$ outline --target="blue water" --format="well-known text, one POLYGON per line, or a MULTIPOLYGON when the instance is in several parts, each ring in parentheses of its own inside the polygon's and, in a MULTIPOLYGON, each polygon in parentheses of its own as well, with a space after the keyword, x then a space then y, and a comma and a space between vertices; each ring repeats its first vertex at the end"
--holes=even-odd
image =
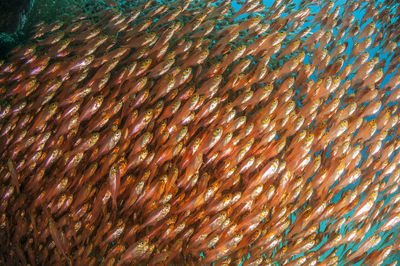
MULTIPOLYGON (((389 241, 386 241, 386 237, 393 232, 395 235, 392 239, 400 237, 398 229, 396 228, 391 230, 381 233, 382 239, 381 243, 375 249, 381 249, 393 243, 393 240, 389 241)), ((362 242, 355 245, 353 244, 345 247, 343 246, 336 251, 336 255, 340 257, 339 265, 345 265, 343 255, 350 249, 354 251, 358 249, 362 242)), ((381 59, 385 58, 389 63, 391 58, 386 54, 384 54, 381 46, 374 48, 369 48, 368 52, 371 58, 378 55, 381 59)), ((332 200, 333 203, 337 202, 343 194, 344 191, 351 190, 355 188, 359 184, 360 180, 357 181, 357 182, 348 186, 334 196, 332 200)), ((385 219, 378 224, 373 225, 366 235, 364 236, 364 240, 372 236, 376 231, 387 219, 385 219)), ((366 2, 359 9, 352 13, 355 15, 356 19, 361 20, 364 15, 366 2)), ((385 265, 396 261, 399 266, 400 254, 396 253, 385 260, 385 265)), ((354 46, 354 39, 346 39, 349 45, 345 53, 350 54, 354 46)), ((335 1, 335 8, 341 5, 341 14, 343 14, 344 6, 347 1, 343 0, 335 1)), ((330 220, 321 222, 319 230, 323 232, 326 228, 327 224, 335 221, 330 220)), ((316 14, 324 4, 310 6, 311 12, 316 14)), ((368 155, 366 152, 369 147, 364 147, 362 151, 362 159, 360 163, 368 159, 368 155)), ((381 85, 382 88, 391 79, 394 74, 386 75, 381 85)), ((327 242, 329 236, 325 236, 323 241, 310 251, 316 250, 327 242)), ((321 256, 320 261, 322 261, 333 252, 333 248, 321 256)), ((232 1, 233 8, 237 11, 242 6, 235 1, 232 1)), ((394 133, 387 136, 383 142, 383 145, 392 139, 394 133)), ((353 58, 347 60, 343 68, 348 64, 352 64, 357 59, 353 58)), ((264 4, 268 7, 272 5, 274 1, 268 0, 264 0, 264 4)), ((298 211, 290 216, 292 223, 295 222, 298 211)), ((362 25, 361 24, 360 33, 363 29, 373 19, 370 19, 362 25)), ((342 226, 341 233, 345 233, 350 228, 342 226)), ((301 28, 311 26, 311 22, 306 22, 301 28)), ((329 157, 329 152, 331 148, 331 144, 327 149, 325 156, 329 157)), ((239 20, 250 15, 248 14, 244 14, 235 20, 239 20)), ((367 120, 375 119, 377 115, 367 117, 367 120)), ((305 62, 306 63, 310 62, 308 54, 306 55, 305 62)), ((319 29, 318 27, 312 27, 312 33, 319 29)), ((363 192, 360 202, 361 203, 366 196, 363 192)), ((294 0, 292 3, 300 4, 300 0, 294 0)), ((310 77, 316 81, 317 77, 315 74, 310 77)), ((332 34, 337 35, 338 33, 336 29, 334 29, 332 34)), ((300 254, 291 258, 294 259, 303 255, 304 254, 300 254)), ((388 64, 385 64, 384 71, 388 70, 388 64)), ((245 259, 251 259, 251 254, 248 254, 245 259)), ((392 194, 390 198, 385 199, 386 204, 393 196, 392 194)), ((354 213, 354 208, 353 211, 347 214, 350 216, 354 213)), ((374 2, 382 3, 385 1, 379 0, 374 2)), ((346 93, 353 93, 354 91, 350 90, 346 93)), ((377 201, 383 200, 380 196, 377 201)), ((355 264, 358 265, 362 265, 362 262, 355 264)), ((381 110, 385 108, 385 106, 381 106, 381 110)), ((395 154, 392 154, 391 159, 392 160, 395 154)), ((288 15, 283 12, 283 16, 288 15)), ((370 37, 374 38, 376 34, 370 37)), ((398 102, 394 102, 393 104, 398 104, 398 102)), ((253 14, 254 16, 261 14, 253 14)), ((379 134, 378 130, 375 134, 379 134)), ((282 244, 277 248, 282 247, 282 244)))
MULTIPOLYGON (((375 248, 381 249, 393 243, 393 241, 386 241, 386 237, 393 232, 396 236, 391 238, 394 239, 400 237, 399 233, 397 229, 393 229, 393 230, 381 233, 382 239, 381 243, 375 248)), ((369 48, 368 52, 371 58, 378 55, 381 59, 385 58, 390 63, 390 59, 387 54, 382 54, 382 47, 379 46, 375 48, 369 48)), ((340 257, 339 265, 344 265, 343 254, 349 249, 356 250, 362 242, 356 245, 349 245, 345 250, 343 246, 337 251, 336 255, 340 257)), ((381 223, 373 225, 367 234, 365 235, 364 240, 370 237, 387 219, 384 219, 381 223)), ((334 197, 332 202, 336 202, 342 195, 345 190, 354 189, 359 182, 354 183, 345 188, 334 197)), ((398 266, 400 263, 400 254, 397 253, 386 259, 384 263, 386 265, 395 261, 397 261, 398 266)), ((361 21, 366 9, 364 8, 358 8, 354 13, 356 20, 361 21)), ((344 7, 342 6, 347 2, 344 0, 335 1, 334 10, 337 6, 341 6, 340 14, 343 14, 344 7)), ((348 50, 344 53, 350 54, 354 45, 354 40, 350 39, 345 40, 349 43, 348 50)), ((383 88, 387 82, 391 79, 394 74, 386 75, 380 87, 383 88)), ((323 4, 321 6, 317 5, 309 6, 312 13, 317 13, 323 4)), ((365 147, 362 152, 362 158, 361 163, 368 158, 368 154, 366 154, 367 147, 365 147)), ((232 5, 236 12, 242 6, 235 1, 232 1, 232 5)), ((327 224, 334 221, 325 221, 320 224, 320 230, 324 230, 327 224)), ((333 249, 331 249, 322 256, 321 255, 320 262, 327 256, 332 253, 333 249)), ((275 1, 264 0, 264 4, 268 7, 272 5, 275 1)), ((326 242, 328 237, 325 237, 323 241, 316 247, 311 250, 316 250, 326 242)), ((360 31, 372 21, 372 17, 361 26, 360 31)), ((343 67, 354 62, 355 58, 353 57, 352 59, 348 60, 343 67)), ((393 134, 386 137, 383 144, 391 139, 393 134)), ((244 14, 236 19, 239 20, 250 15, 248 14, 244 14)), ((302 27, 312 26, 310 22, 306 22, 302 27)), ((312 31, 310 34, 318 30, 318 27, 312 27, 312 31)), ((369 116, 367 120, 373 119, 377 117, 377 115, 369 116)), ((296 3, 298 8, 301 1, 297 0, 292 2, 296 3)), ((384 72, 388 69, 388 64, 386 64, 384 68, 384 72)), ((305 63, 309 62, 308 56, 305 57, 305 63)), ((374 1, 378 3, 383 3, 383 0, 374 1)), ((336 35, 337 31, 334 29, 332 34, 336 35)), ((342 234, 346 229, 342 226, 342 234)), ((302 253, 300 255, 293 257, 293 259, 303 255, 302 253)), ((362 262, 360 262, 354 265, 362 265, 362 262)), ((295 215, 292 216, 292 222, 295 218, 295 215)), ((315 75, 310 77, 316 79, 315 75)), ((354 210, 348 214, 352 215, 354 210)), ((360 6, 365 7, 366 3, 360 6)), ((385 200, 388 202, 391 197, 385 200)), ((361 195, 362 199, 366 195, 361 195)), ((252 14, 256 16, 261 14, 252 14)), ((374 38, 376 34, 370 37, 374 38)), ((251 257, 250 253, 247 259, 251 257)), ((381 110, 385 107, 386 106, 382 106, 381 110)), ((354 91, 350 91, 347 93, 351 93, 354 91)), ((398 104, 397 102, 392 104, 398 104)), ((394 155, 390 158, 392 159, 394 155)), ((374 133, 378 134, 379 132, 374 133)))
MULTIPOLYGON (((397 229, 381 233, 382 239, 381 243, 375 248, 380 249, 392 244, 393 240, 387 242, 386 237, 393 232, 396 235, 391 239, 395 239, 399 237, 399 233, 397 229)), ((343 246, 336 251, 336 255, 339 256, 339 265, 345 265, 343 258, 344 253, 349 249, 355 250, 360 246, 362 242, 355 245, 351 244, 345 247, 343 246)), ((378 46, 377 48, 368 48, 369 59, 378 55, 381 59, 385 58, 390 63, 390 58, 387 54, 383 54, 382 47, 378 46)), ((344 191, 351 190, 355 188, 359 184, 360 180, 357 181, 357 182, 348 186, 334 196, 332 200, 333 203, 337 202, 342 196, 344 191)), ((365 7, 366 3, 363 3, 358 9, 351 14, 355 14, 356 21, 362 19, 366 10, 365 7)), ((373 233, 388 219, 384 219, 381 223, 373 225, 364 238, 364 240, 375 234, 373 233)), ((400 254, 397 253, 386 259, 384 265, 397 261, 397 265, 399 265, 400 258, 400 254)), ((341 7, 340 14, 343 14, 347 0, 337 0, 332 10, 339 6, 341 7)), ((354 46, 354 40, 349 38, 345 41, 349 44, 346 52, 349 56, 354 46)), ((325 3, 317 6, 317 4, 310 6, 311 13, 317 13, 325 3)), ((312 26, 311 34, 320 28, 311 25, 311 22, 306 22, 298 31, 305 27, 312 26)), ((335 222, 326 220, 321 223, 319 228, 323 233, 328 223, 335 222)), ((382 88, 391 79, 394 74, 386 75, 381 85, 382 88)), ((362 158, 361 163, 368 158, 366 151, 368 147, 364 147, 362 151, 362 158)), ((236 12, 242 6, 235 1, 232 1, 232 6, 236 12)), ((317 249, 326 243, 328 236, 325 236, 322 242, 317 246, 312 249, 312 251, 317 249)), ((333 252, 333 248, 321 256, 319 261, 321 261, 333 252)), ((356 57, 353 57, 345 62, 343 69, 348 64, 354 63, 356 57)), ((265 7, 269 7, 275 2, 271 0, 264 0, 265 7)), ((365 26, 372 21, 372 17, 362 25, 360 25, 360 33, 365 26)), ((387 136, 382 145, 393 138, 393 134, 387 136)), ((298 212, 290 216, 291 222, 295 221, 298 212)), ((350 228, 342 226, 341 233, 345 233, 350 228)), ((249 14, 244 14, 235 19, 238 20, 249 16, 249 14)), ((295 0, 290 3, 296 3, 297 7, 299 6, 301 0, 295 0)), ((308 63, 310 62, 308 54, 303 62, 308 63)), ((364 192, 361 196, 360 204, 366 196, 364 192)), ((325 156, 329 156, 330 147, 329 145, 325 156)), ((366 119, 369 120, 376 118, 377 114, 366 119)), ((251 258, 251 254, 249 254, 242 260, 251 258)), ((336 29, 333 29, 333 34, 337 35, 338 33, 336 29)), ((386 64, 384 68, 384 72, 388 69, 388 64, 386 64)), ((316 80, 317 78, 315 74, 310 77, 316 80)), ((383 3, 383 0, 379 0, 374 3, 383 3)), ((295 256, 292 259, 302 256, 303 254, 295 256)), ((354 91, 350 90, 346 93, 354 93, 354 91)), ((385 203, 389 201, 391 197, 387 198, 385 203)), ((352 215, 354 210, 346 215, 352 215)), ((360 262, 354 265, 362 265, 362 262, 360 262)), ((254 16, 263 14, 251 14, 254 16)), ((281 15, 285 16, 288 15, 284 13, 281 15)), ((378 197, 378 201, 383 200, 378 197)), ((374 38, 376 34, 370 37, 374 38)), ((399 103, 397 102, 391 104, 391 105, 399 103)), ((381 110, 385 107, 386 106, 382 106, 381 110)), ((379 134, 378 130, 375 134, 379 134)), ((204 256, 203 252, 200 256, 204 256)), ((321 0, 322 3, 326 1, 321 0)), ((281 244, 278 248, 282 246, 282 242, 281 244)), ((392 160, 394 154, 391 157, 392 160)))

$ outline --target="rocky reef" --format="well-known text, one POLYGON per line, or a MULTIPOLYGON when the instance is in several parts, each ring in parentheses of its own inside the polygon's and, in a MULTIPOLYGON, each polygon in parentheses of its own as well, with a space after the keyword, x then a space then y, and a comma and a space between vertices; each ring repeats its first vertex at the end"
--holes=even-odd
POLYGON ((86 15, 107 7, 107 3, 103 1, 87 0, 15 0, 13 1, 0 1, 0 8, 1 12, 0 21, 0 59, 5 58, 9 51, 19 44, 28 41, 33 25, 34 25, 40 22, 51 23, 57 21, 66 21, 70 18, 76 16, 77 10, 84 11, 86 15))
POLYGON ((0 33, 13 33, 16 31, 21 29, 24 25, 26 21, 26 17, 29 12, 33 6, 34 0, 17 0, 13 1, 0 1, 0 8, 3 12, 2 17, 0 21, 0 33))
POLYGON ((24 26, 28 15, 35 1, 33 0, 16 0, 14 1, 0 1, 0 10, 2 10, 2 15, 0 21, 0 57, 3 57, 7 52, 10 49, 17 43, 18 37, 18 33, 24 26))

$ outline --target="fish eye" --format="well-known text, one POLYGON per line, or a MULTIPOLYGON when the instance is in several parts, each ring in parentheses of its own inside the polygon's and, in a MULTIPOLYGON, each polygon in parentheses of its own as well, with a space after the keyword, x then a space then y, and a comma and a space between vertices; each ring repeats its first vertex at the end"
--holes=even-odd
POLYGON ((173 107, 176 108, 180 105, 180 102, 181 104, 180 100, 176 100, 175 102, 174 100, 173 107))
POLYGON ((197 94, 193 95, 193 96, 191 100, 193 102, 197 101, 199 99, 199 95, 197 94))
POLYGON ((172 84, 176 83, 175 82, 175 78, 173 76, 169 76, 171 77, 168 77, 168 84, 172 86, 172 84))
POLYGON ((246 121, 246 116, 242 116, 239 118, 239 122, 243 123, 244 122, 246 121))
POLYGON ((160 179, 161 182, 165 182, 166 183, 168 179, 166 175, 163 175, 160 179))
POLYGON ((263 88, 268 91, 272 90, 273 86, 271 83, 269 83, 263 88))
POLYGON ((93 142, 97 140, 99 137, 99 133, 94 133, 91 137, 91 141, 93 142))
POLYGON ((111 170, 114 174, 117 170, 117 165, 114 164, 111 168, 111 170))
POLYGON ((174 58, 176 54, 174 51, 172 51, 168 53, 167 56, 168 59, 174 59, 174 58))
POLYGON ((267 124, 271 121, 270 120, 269 118, 265 118, 261 121, 263 125, 267 124))
POLYGON ((228 132, 225 136, 225 138, 229 138, 228 139, 232 137, 232 133, 230 132, 228 132))
POLYGON ((141 49, 140 52, 141 53, 143 54, 147 52, 149 49, 148 47, 145 47, 141 49))
POLYGON ((220 135, 222 131, 221 128, 218 128, 214 131, 213 135, 216 136, 220 135))
POLYGON ((79 118, 79 114, 77 113, 76 113, 72 115, 72 119, 70 120, 75 120, 79 118))
POLYGON ((140 156, 142 160, 147 157, 148 153, 148 152, 146 149, 142 151, 140 155, 140 156))

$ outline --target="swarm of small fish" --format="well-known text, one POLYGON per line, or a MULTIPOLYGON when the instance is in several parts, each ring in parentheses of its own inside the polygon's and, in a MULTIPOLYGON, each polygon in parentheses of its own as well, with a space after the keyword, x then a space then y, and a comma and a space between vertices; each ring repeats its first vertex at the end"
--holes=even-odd
POLYGON ((399 255, 400 197, 400 142, 398 101, 400 97, 400 54, 399 5, 392 1, 348 1, 342 6, 333 2, 304 0, 300 3, 278 0, 268 7, 257 1, 245 1, 236 12, 229 1, 200 1, 184 0, 162 4, 155 1, 125 2, 123 8, 116 2, 107 1, 115 7, 88 16, 82 15, 71 21, 36 25, 30 42, 13 50, 0 65, 0 126, 1 159, 0 216, 1 264, 18 265, 125 265, 138 264, 161 265, 205 264, 226 265, 326 265, 349 264, 378 265, 399 255), (355 19, 354 12, 363 12, 362 19, 355 19))

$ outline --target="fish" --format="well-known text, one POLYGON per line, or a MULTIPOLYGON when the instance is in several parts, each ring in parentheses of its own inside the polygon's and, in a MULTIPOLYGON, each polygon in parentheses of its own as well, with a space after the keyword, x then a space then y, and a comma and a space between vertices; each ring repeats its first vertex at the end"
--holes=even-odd
POLYGON ((397 66, 400 61, 396 25, 399 8, 396 2, 350 1, 342 4, 331 1, 274 1, 269 5, 254 1, 206 1, 202 0, 156 1, 113 1, 102 2, 93 12, 75 7, 76 15, 51 24, 41 23, 33 27, 28 40, 24 41, 0 62, 0 142, 3 148, 0 163, 0 232, 0 239, 11 247, 0 256, 6 264, 151 264, 242 264, 327 265, 363 263, 369 265, 394 258, 399 251, 397 238, 393 232, 399 228, 398 163, 400 152, 398 122, 399 78, 397 66))

